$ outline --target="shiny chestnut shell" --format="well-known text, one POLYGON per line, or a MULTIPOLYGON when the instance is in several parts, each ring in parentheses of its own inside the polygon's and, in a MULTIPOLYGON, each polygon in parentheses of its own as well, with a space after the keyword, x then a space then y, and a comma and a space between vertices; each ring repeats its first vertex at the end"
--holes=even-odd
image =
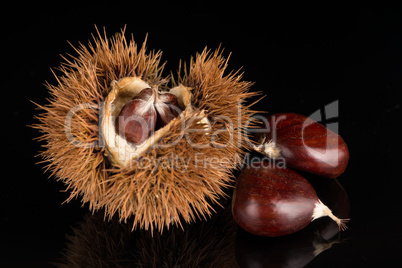
POLYGON ((346 144, 342 137, 326 127, 310 118, 296 113, 278 113, 268 117, 263 127, 263 132, 257 135, 257 140, 267 143, 271 142, 279 149, 280 155, 277 157, 283 157, 286 161, 286 166, 321 176, 333 178, 337 177, 345 171, 349 158, 349 152, 346 144))
POLYGON ((312 220, 312 215, 315 207, 319 200, 311 184, 300 175, 292 170, 276 166, 267 161, 255 163, 243 170, 237 181, 232 203, 232 209, 233 215, 237 223, 246 231, 256 235, 265 236, 279 236, 293 233, 300 230, 309 224, 312 220))

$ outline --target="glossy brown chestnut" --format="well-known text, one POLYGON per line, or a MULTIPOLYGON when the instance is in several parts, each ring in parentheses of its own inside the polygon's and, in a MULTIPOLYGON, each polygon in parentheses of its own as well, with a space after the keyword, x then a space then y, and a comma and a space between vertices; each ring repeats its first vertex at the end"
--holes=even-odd
POLYGON ((136 96, 132 100, 125 104, 115 122, 115 129, 118 134, 122 136, 131 143, 135 144, 139 144, 143 142, 151 136, 153 132, 163 127, 180 114, 181 110, 180 110, 176 96, 169 93, 160 93, 155 89, 145 88, 136 96))
POLYGON ((344 224, 345 220, 341 220, 334 216, 329 208, 320 201, 310 183, 297 173, 289 169, 278 167, 267 161, 254 163, 252 167, 248 167, 244 169, 237 181, 232 202, 232 210, 234 218, 239 225, 245 230, 250 233, 262 236, 278 236, 290 234, 298 231, 302 229, 315 219, 325 216, 328 216, 338 223, 339 228, 344 229, 344 224))
POLYGON ((152 101, 146 101, 139 99, 133 99, 126 104, 122 109, 119 116, 116 120, 115 125, 117 133, 122 136, 128 141, 135 144, 139 144, 145 141, 151 134, 154 131, 157 117, 157 114, 152 101))
POLYGON ((158 114, 156 125, 156 130, 163 127, 176 117, 181 113, 176 96, 170 93, 165 93, 163 94, 159 94, 159 101, 155 103, 155 107, 158 114))
POLYGON ((322 176, 333 178, 337 177, 345 171, 349 158, 349 152, 346 143, 340 136, 329 129, 308 117, 299 114, 291 113, 280 113, 269 116, 263 128, 263 132, 255 136, 261 145, 254 148, 259 151, 274 159, 282 157, 286 160, 286 166, 308 172, 322 176))

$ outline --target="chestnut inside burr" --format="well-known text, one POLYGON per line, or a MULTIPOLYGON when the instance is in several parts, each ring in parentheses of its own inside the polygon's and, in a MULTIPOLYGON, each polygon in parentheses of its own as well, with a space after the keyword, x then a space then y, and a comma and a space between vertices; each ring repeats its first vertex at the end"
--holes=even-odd
POLYGON ((157 89, 145 88, 131 100, 124 105, 115 121, 115 129, 117 133, 131 143, 137 145, 142 143, 150 137, 156 131, 164 127, 181 113, 176 96, 170 93, 160 93, 157 89))

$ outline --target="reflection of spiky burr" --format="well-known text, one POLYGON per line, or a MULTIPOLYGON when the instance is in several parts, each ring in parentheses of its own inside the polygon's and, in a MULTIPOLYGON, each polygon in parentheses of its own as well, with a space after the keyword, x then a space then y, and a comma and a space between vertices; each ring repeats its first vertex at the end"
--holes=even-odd
POLYGON ((239 73, 223 74, 228 64, 219 51, 212 53, 206 50, 190 61, 189 68, 180 68, 178 78, 171 80, 171 91, 167 83, 168 79, 162 77, 161 52, 146 52, 145 42, 139 49, 133 39, 127 41, 123 32, 109 39, 100 35, 93 44, 76 48, 78 55, 60 66, 61 75, 57 76, 58 86, 48 85, 51 95, 50 103, 39 107, 44 111, 38 118, 39 122, 35 127, 41 131, 45 149, 42 153, 43 159, 52 175, 65 183, 71 194, 68 200, 80 196, 93 212, 102 208, 110 219, 115 213, 123 221, 134 215, 134 225, 142 228, 162 231, 164 227, 173 224, 178 225, 211 215, 210 203, 215 203, 224 194, 223 189, 231 183, 233 177, 231 172, 236 166, 236 159, 241 159, 244 149, 249 147, 245 140, 244 130, 249 124, 250 117, 253 113, 243 102, 255 93, 247 93, 251 83, 241 81, 239 73), (134 145, 126 141, 115 143, 120 135, 109 135, 113 130, 109 120, 115 114, 113 105, 134 97, 141 90, 148 87, 163 93, 168 91, 177 97, 178 104, 183 111, 179 116, 157 131, 142 144, 134 145))
POLYGON ((73 230, 73 234, 68 237, 67 247, 63 253, 63 257, 57 265, 59 267, 158 267, 237 267, 234 255, 234 241, 236 233, 236 225, 231 215, 230 206, 226 209, 220 209, 207 221, 199 221, 192 224, 184 224, 184 230, 179 227, 173 226, 162 233, 156 233, 152 234, 144 229, 131 232, 132 224, 119 224, 117 217, 108 222, 103 221, 103 217, 98 213, 94 215, 87 215, 79 226, 73 230))

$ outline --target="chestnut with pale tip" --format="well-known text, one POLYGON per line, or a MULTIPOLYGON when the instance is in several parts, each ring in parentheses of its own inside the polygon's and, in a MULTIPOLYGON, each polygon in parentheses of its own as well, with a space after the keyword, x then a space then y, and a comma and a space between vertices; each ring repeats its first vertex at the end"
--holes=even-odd
POLYGON ((254 147, 255 150, 264 154, 273 159, 281 158, 285 159, 287 166, 293 168, 326 177, 334 178, 339 176, 345 171, 349 158, 349 152, 346 144, 342 137, 326 127, 310 118, 296 113, 278 113, 268 117, 263 127, 261 128, 262 132, 256 135, 256 139, 260 145, 254 147))
POLYGON ((150 137, 153 132, 165 126, 180 114, 181 110, 178 105, 177 99, 173 94, 167 93, 159 93, 157 89, 145 88, 129 102, 124 105, 115 121, 115 129, 118 134, 126 139, 127 141, 136 145, 142 143, 150 137))
POLYGON ((314 220, 324 216, 328 216, 338 224, 340 230, 345 230, 348 219, 340 219, 335 216, 328 207, 320 201, 312 186, 309 182, 296 172, 286 168, 277 166, 267 161, 262 161, 245 168, 242 172, 237 181, 232 202, 232 210, 234 218, 239 225, 246 231, 256 235, 265 236, 280 236, 290 234, 301 230, 314 220))
POLYGON ((165 93, 161 94, 158 94, 158 100, 155 104, 156 112, 157 110, 158 115, 156 123, 156 129, 162 128, 175 118, 181 113, 181 109, 179 107, 178 101, 175 95, 174 95, 170 93, 165 93))

